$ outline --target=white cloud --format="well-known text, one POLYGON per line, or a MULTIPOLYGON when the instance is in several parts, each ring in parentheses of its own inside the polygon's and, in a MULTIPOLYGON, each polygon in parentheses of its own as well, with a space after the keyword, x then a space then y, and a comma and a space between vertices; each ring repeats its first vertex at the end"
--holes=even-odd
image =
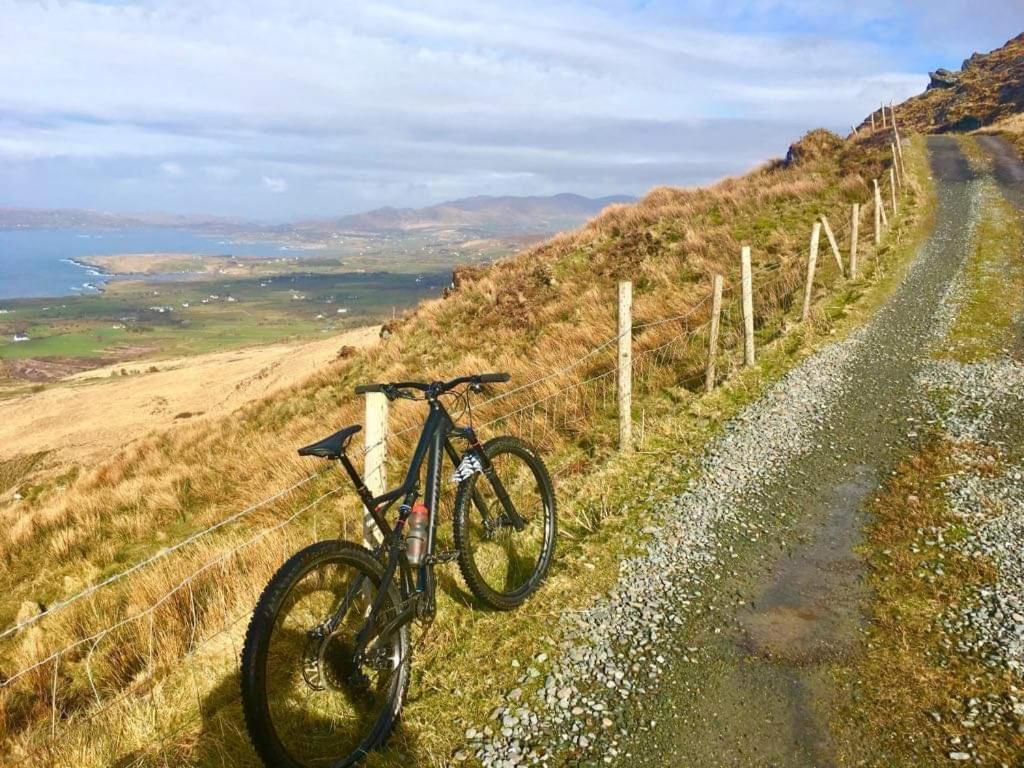
POLYGON ((280 177, 271 177, 265 176, 261 178, 263 186, 273 193, 282 193, 288 191, 288 184, 286 180, 280 177))
MULTIPOLYGON (((843 130, 884 100, 901 99, 925 86, 924 65, 908 65, 919 0, 904 14, 886 0, 848 0, 825 4, 811 0, 693 0, 683 3, 655 0, 642 6, 532 0, 388 0, 372 3, 329 3, 295 0, 105 4, 76 1, 40 5, 0 0, 0 177, 28 166, 76 175, 82 186, 121 204, 108 178, 143 178, 167 164, 188 170, 189 203, 228 213, 328 213, 381 204, 424 204, 444 195, 484 192, 640 192, 652 182, 690 183, 743 168, 768 155, 781 153, 798 132, 819 124, 843 130), (271 209, 265 195, 253 195, 253 178, 262 180, 261 188, 280 193, 271 209), (779 19, 800 32, 778 31, 779 19)), ((30 184, 0 191, 0 203, 38 203, 52 185, 33 187, 30 179, 43 174, 23 172, 30 184)), ((930 0, 952 13, 947 29, 994 1, 930 0)), ((166 183, 149 201, 138 190, 128 203, 149 209, 166 201, 166 183)), ((1022 19, 1024 10, 1002 9, 998 20, 1022 19)))
POLYGON ((172 178, 179 178, 185 175, 184 168, 179 163, 171 161, 165 161, 159 165, 160 171, 165 175, 172 178))

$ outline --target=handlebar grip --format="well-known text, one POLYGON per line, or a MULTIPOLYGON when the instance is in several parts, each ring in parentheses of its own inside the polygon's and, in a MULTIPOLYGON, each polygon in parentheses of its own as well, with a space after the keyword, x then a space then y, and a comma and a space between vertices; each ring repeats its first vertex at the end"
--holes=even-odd
POLYGON ((371 384, 365 384, 357 385, 354 390, 357 395, 372 393, 379 393, 385 391, 385 384, 373 383, 371 384))
POLYGON ((510 374, 506 373, 489 373, 485 374, 480 374, 479 379, 480 383, 503 383, 511 380, 510 374))

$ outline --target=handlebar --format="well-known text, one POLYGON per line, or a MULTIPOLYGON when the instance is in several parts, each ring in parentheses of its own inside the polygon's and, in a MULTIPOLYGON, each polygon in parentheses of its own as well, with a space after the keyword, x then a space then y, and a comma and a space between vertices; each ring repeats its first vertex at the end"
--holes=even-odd
POLYGON ((435 397, 463 384, 468 384, 475 386, 483 384, 508 382, 511 378, 510 373, 494 373, 474 374, 457 377, 446 382, 401 382, 362 384, 355 387, 355 394, 382 393, 392 400, 402 396, 402 390, 415 390, 424 392, 431 396, 435 397))

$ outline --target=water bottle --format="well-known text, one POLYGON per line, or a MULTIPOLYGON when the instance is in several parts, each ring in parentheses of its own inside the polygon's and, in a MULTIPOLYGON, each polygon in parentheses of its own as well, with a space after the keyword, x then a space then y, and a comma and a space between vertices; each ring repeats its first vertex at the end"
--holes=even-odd
POLYGON ((421 562, 426 548, 429 520, 429 509, 421 502, 417 502, 413 505, 410 515, 408 525, 408 531, 406 539, 406 552, 408 560, 411 566, 418 566, 421 562))

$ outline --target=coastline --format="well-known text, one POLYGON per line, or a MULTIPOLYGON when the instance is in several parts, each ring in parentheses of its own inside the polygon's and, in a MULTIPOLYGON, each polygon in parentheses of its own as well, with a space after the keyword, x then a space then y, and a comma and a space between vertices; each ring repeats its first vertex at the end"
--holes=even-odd
MULTIPOLYGON (((59 260, 84 270, 90 275, 102 279, 98 282, 85 282, 81 284, 81 288, 86 289, 93 294, 101 294, 106 292, 106 284, 115 277, 114 273, 108 271, 98 265, 91 264, 83 260, 67 257, 59 260)), ((81 293, 76 295, 89 295, 81 293)))

